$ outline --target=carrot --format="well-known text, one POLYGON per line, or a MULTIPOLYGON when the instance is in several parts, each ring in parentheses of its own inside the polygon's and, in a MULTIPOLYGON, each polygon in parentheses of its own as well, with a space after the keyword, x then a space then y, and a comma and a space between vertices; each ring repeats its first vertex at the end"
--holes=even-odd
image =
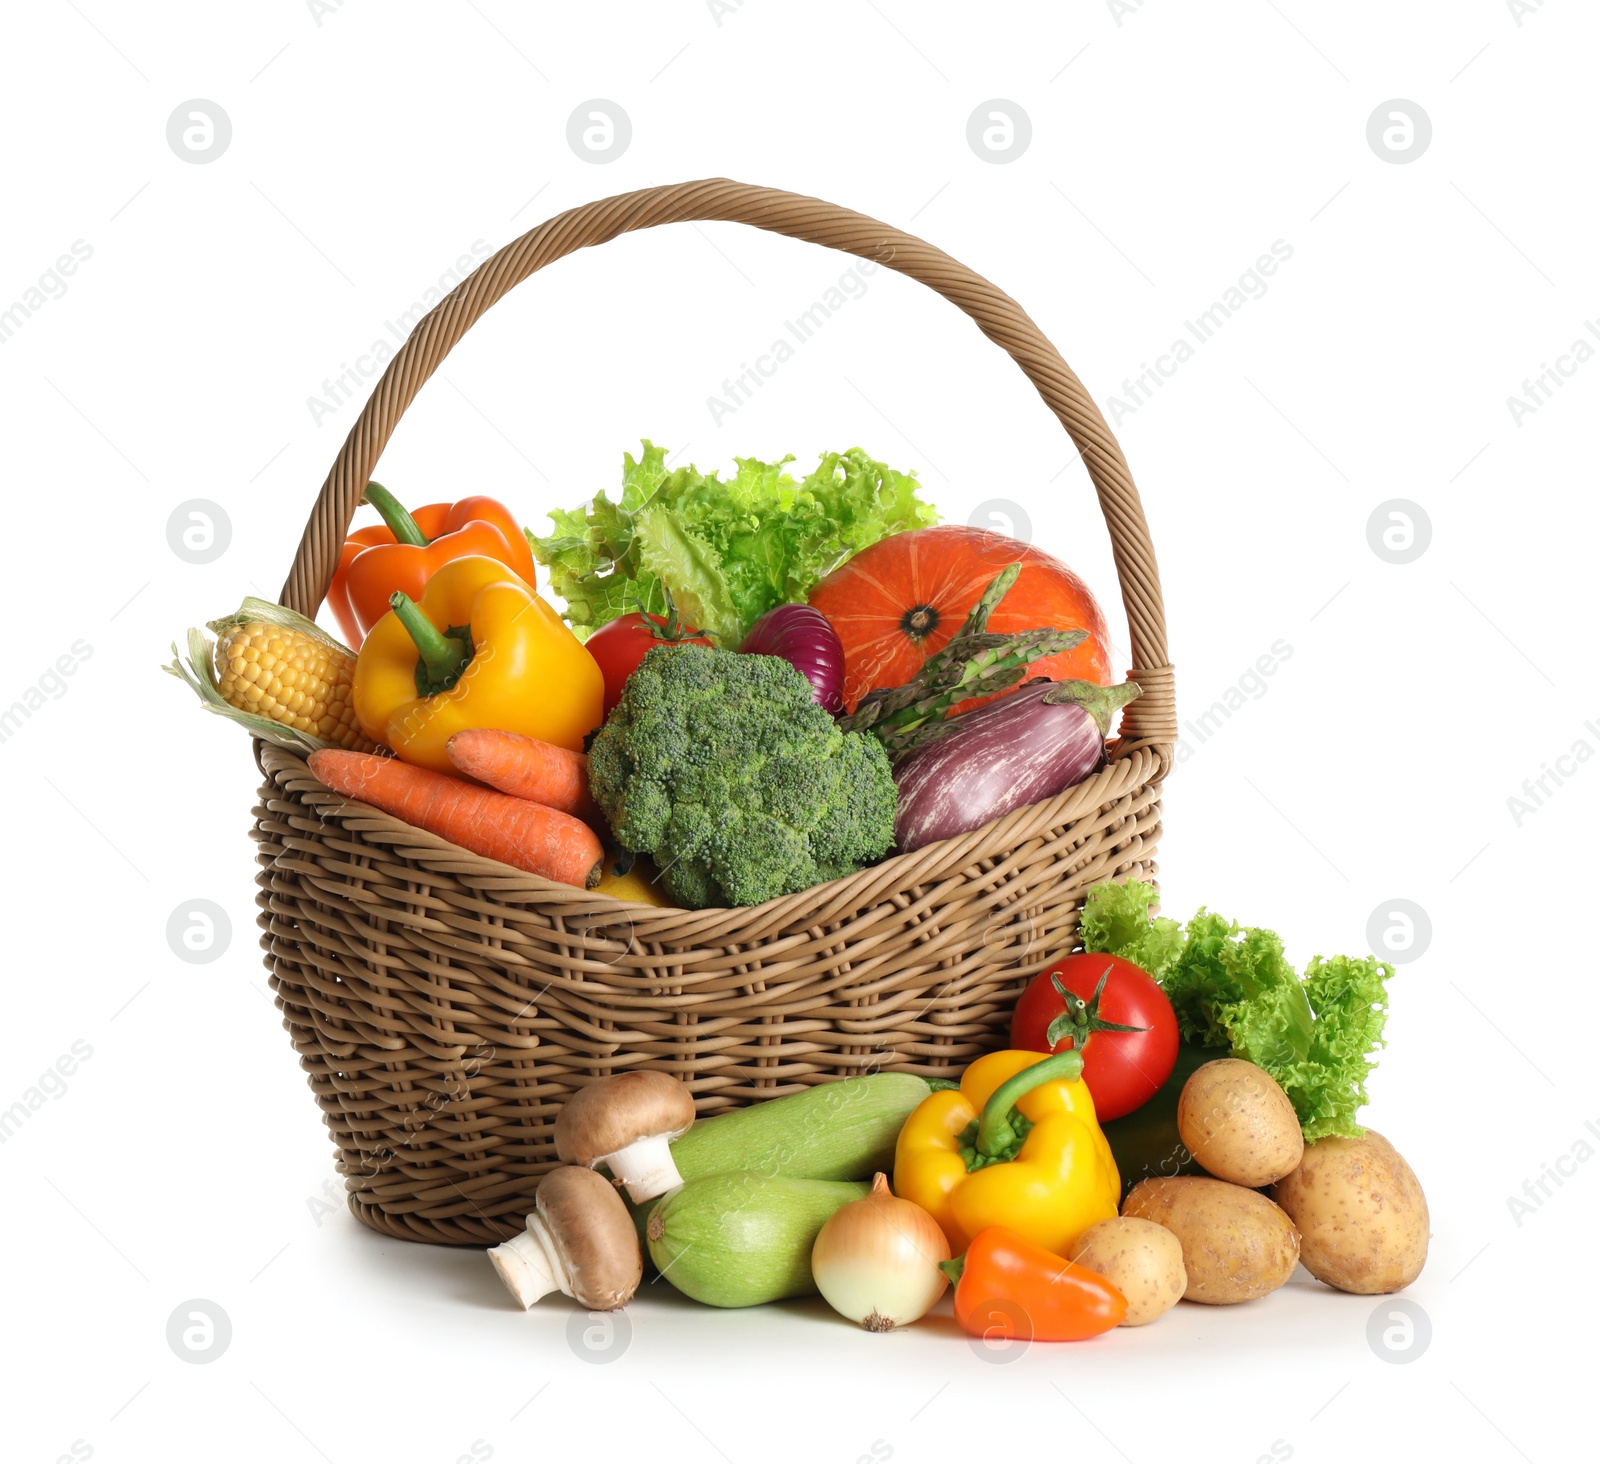
POLYGON ((470 851, 551 880, 594 889, 603 873, 603 848, 594 831, 577 819, 543 805, 479 787, 450 776, 385 757, 336 749, 319 749, 307 759, 313 774, 334 791, 368 804, 470 851))
POLYGON ((461 772, 508 795, 528 799, 584 820, 592 826, 600 825, 602 814, 590 795, 585 754, 513 732, 490 729, 476 729, 454 733, 445 745, 448 758, 461 772))

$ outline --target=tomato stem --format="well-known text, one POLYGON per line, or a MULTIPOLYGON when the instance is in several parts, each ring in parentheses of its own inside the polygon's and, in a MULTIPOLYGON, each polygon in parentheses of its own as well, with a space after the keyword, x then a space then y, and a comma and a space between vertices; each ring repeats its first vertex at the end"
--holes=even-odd
POLYGON ((1064 1003, 1065 1011, 1050 1022, 1046 1032, 1047 1050, 1053 1052, 1061 1040, 1071 1038, 1075 1049, 1082 1050, 1093 1032, 1140 1033, 1151 1029, 1109 1022, 1099 1017, 1099 1006, 1109 976, 1114 968, 1109 964, 1100 977, 1090 1000, 1086 1002, 1066 988, 1056 973, 1051 972, 1051 983, 1064 1003))
POLYGON ((631 602, 639 607, 640 616, 655 640, 668 644, 679 644, 703 635, 702 631, 688 626, 683 620, 669 588, 663 582, 660 587, 664 598, 666 613, 664 617, 658 617, 647 608, 643 600, 637 597, 629 597, 631 602))

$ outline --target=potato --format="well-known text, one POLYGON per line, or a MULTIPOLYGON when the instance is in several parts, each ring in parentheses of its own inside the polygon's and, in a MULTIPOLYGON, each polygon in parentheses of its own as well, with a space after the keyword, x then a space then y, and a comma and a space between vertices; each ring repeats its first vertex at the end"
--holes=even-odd
POLYGON ((1178 1128, 1185 1145, 1207 1172, 1223 1180, 1251 1188, 1267 1186, 1292 1171, 1300 1162, 1304 1147, 1299 1121, 1288 1095, 1270 1074, 1251 1062, 1228 1058, 1205 1063, 1188 1078, 1178 1100, 1178 1128))
POLYGON ((1101 1220, 1088 1228, 1073 1246, 1070 1259, 1107 1279, 1121 1291, 1129 1304, 1123 1326, 1142 1326, 1162 1316, 1183 1297, 1187 1284, 1182 1247, 1176 1235, 1157 1223, 1137 1218, 1120 1217, 1101 1220))
POLYGON ((1187 1282, 1183 1298, 1207 1304, 1232 1304, 1258 1298, 1280 1287, 1295 1269, 1300 1247, 1300 1236, 1288 1215, 1263 1194, 1218 1179, 1190 1176, 1146 1179, 1134 1186, 1123 1205, 1123 1216, 1151 1220, 1171 1231, 1180 1243, 1187 1282))
POLYGON ((1379 1134, 1369 1129, 1363 1139, 1327 1138, 1307 1147, 1301 1164, 1274 1187, 1273 1196, 1300 1229, 1303 1239, 1302 1260, 1313 1276, 1337 1289, 1359 1295, 1397 1292, 1412 1282, 1424 1267, 1430 1235, 1428 1206, 1418 1179, 1403 1157, 1379 1134))

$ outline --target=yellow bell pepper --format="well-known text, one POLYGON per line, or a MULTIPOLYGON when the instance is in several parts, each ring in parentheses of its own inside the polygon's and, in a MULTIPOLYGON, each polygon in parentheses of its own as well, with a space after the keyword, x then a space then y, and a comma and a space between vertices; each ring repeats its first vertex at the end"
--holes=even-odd
POLYGON ((504 563, 475 554, 445 563, 430 576, 417 602, 401 591, 390 597, 391 610, 372 627, 362 645, 354 671, 353 704, 364 733, 408 762, 450 774, 456 771, 446 755, 446 743, 454 732, 485 728, 515 732, 581 752, 585 735, 602 721, 603 677, 597 663, 556 612, 504 563))
POLYGON ((983 1056, 965 1070, 959 1088, 934 1093, 917 1106, 901 1130, 895 1151, 894 1192, 925 1209, 944 1230, 954 1254, 964 1252, 980 1231, 995 1225, 1009 1228, 1057 1255, 1068 1256, 1070 1247, 1092 1223, 1118 1215, 1121 1185, 1112 1151, 1099 1126, 1088 1087, 1081 1080, 1082 1056, 1075 1048, 1040 1060, 1038 1052, 1010 1050, 983 1056))
POLYGON ((636 855, 626 873, 619 874, 614 871, 615 858, 609 856, 596 891, 619 900, 635 902, 657 907, 667 907, 670 903, 662 886, 659 870, 647 856, 636 855))

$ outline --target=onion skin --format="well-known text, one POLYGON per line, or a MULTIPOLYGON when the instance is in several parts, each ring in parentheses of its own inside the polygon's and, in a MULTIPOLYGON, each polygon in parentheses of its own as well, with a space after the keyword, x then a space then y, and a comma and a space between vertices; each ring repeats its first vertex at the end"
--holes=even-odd
POLYGON ((840 1207, 824 1224, 812 1249, 812 1274, 819 1291, 838 1313, 870 1332, 885 1332, 918 1320, 940 1299, 949 1281, 939 1264, 950 1259, 949 1242, 933 1217, 912 1202, 894 1197, 883 1173, 877 1173, 869 1195, 840 1207))
POLYGON ((1132 684, 1107 689, 1083 682, 1036 682, 950 720, 950 730, 909 752, 894 768, 899 797, 895 842, 901 853, 966 833, 1017 809, 1057 795, 1085 779, 1098 768, 1105 754, 1105 738, 1111 710, 1138 693, 1132 684), (1079 700, 1045 700, 1075 695, 1079 700))
POLYGON ((790 662, 811 684, 815 701, 836 716, 844 707, 843 691, 845 659, 842 644, 830 621, 819 611, 806 604, 792 603, 776 606, 757 619, 739 648, 744 653, 772 655, 790 662))

